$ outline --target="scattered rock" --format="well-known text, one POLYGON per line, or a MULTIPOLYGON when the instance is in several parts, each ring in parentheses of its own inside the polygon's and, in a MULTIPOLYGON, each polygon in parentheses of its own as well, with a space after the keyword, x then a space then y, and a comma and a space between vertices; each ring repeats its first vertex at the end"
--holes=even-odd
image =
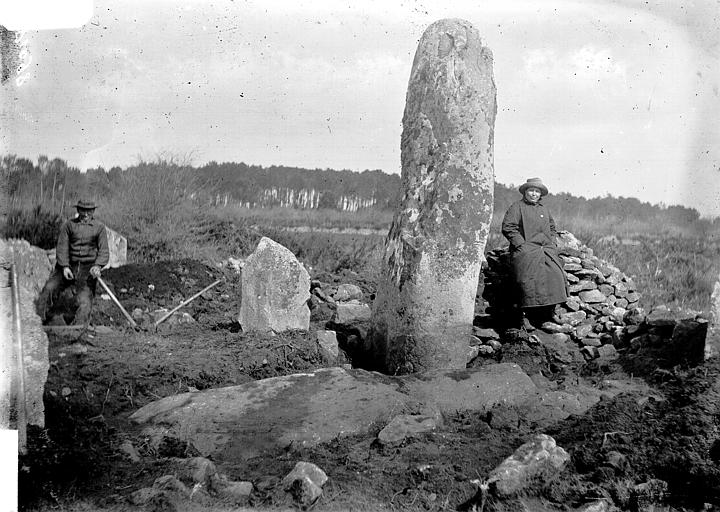
POLYGON ((178 470, 179 478, 203 485, 206 487, 210 487, 211 481, 211 477, 218 473, 214 463, 208 459, 203 457, 193 457, 188 459, 180 459, 178 470))
POLYGON ((120 445, 119 450, 127 456, 133 462, 140 462, 141 458, 138 453, 133 444, 128 440, 126 440, 120 445))
POLYGON ((499 351, 502 347, 502 343, 500 341, 493 339, 488 339, 487 341, 486 339, 484 344, 491 347, 495 352, 499 351))
POLYGON ((236 482, 229 482, 224 485, 218 487, 217 491, 220 496, 237 505, 246 505, 254 489, 252 482, 240 481, 236 482))
POLYGON ((338 286, 336 292, 332 294, 332 298, 336 301, 363 300, 363 293, 361 289, 357 286, 352 284, 342 284, 338 286))
POLYGON ((393 418, 388 425, 383 428, 378 435, 378 440, 382 446, 389 446, 401 444, 404 440, 417 434, 434 431, 440 426, 441 422, 438 417, 418 415, 398 415, 393 418))
POLYGON ((305 507, 312 505, 322 495, 322 487, 326 482, 328 478, 324 471, 314 464, 302 461, 297 463, 293 470, 282 480, 283 489, 287 492, 291 493, 296 502, 305 507))
POLYGON ((484 340, 491 339, 499 340, 500 336, 496 330, 491 328, 485 328, 473 327, 472 331, 475 336, 484 340))
POLYGON ((348 304, 338 303, 332 321, 333 323, 343 325, 351 325, 357 322, 369 321, 371 318, 371 308, 366 304, 348 304))
POLYGON ((332 361, 336 360, 339 355, 339 350, 336 332, 332 330, 325 330, 316 332, 316 338, 318 345, 327 358, 332 361))
POLYGON ((488 345, 481 345, 477 346, 477 348, 479 355, 489 356, 493 354, 494 354, 495 350, 492 346, 488 345))
POLYGON ((569 458, 567 452, 557 445, 553 438, 545 434, 538 434, 532 440, 519 447, 511 456, 506 459, 496 468, 490 472, 487 481, 493 494, 498 497, 511 497, 523 492, 530 485, 538 481, 546 482, 559 474, 569 458))
POLYGON ((665 481, 657 479, 652 479, 633 487, 631 495, 631 504, 634 510, 638 510, 638 512, 651 512, 658 509, 656 507, 662 505, 666 497, 668 489, 668 485, 665 481))

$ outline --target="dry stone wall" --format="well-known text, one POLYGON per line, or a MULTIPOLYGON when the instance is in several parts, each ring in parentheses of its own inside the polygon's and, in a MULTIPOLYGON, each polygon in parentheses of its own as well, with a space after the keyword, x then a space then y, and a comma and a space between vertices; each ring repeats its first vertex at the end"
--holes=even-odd
MULTIPOLYGON (((560 309, 559 322, 548 321, 539 330, 553 335, 552 342, 556 348, 567 342, 577 344, 585 360, 604 360, 617 358, 622 352, 643 356, 649 366, 670 367, 679 364, 696 364, 714 350, 710 334, 705 342, 708 320, 697 312, 658 306, 647 312, 641 306, 641 296, 633 280, 614 266, 594 255, 592 249, 581 243, 569 232, 561 232, 558 246, 569 284, 569 298, 560 309)), ((515 285, 508 249, 497 249, 487 254, 488 267, 484 270, 484 287, 482 295, 489 305, 485 309, 485 314, 476 317, 473 332, 474 354, 483 357, 495 357, 507 339, 508 330, 519 327, 520 321, 515 285)))
POLYGON ((478 31, 464 20, 448 19, 431 24, 422 36, 414 60, 408 87, 401 142, 402 194, 385 244, 384 267, 373 309, 371 347, 379 369, 389 373, 407 373, 436 368, 465 368, 467 341, 472 325, 475 292, 493 208, 493 146, 496 103, 492 54, 482 43, 478 31))

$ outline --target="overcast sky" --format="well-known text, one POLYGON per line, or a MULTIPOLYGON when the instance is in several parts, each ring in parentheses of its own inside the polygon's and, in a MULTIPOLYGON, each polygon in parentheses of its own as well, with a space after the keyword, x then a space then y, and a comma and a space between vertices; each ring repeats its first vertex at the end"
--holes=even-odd
POLYGON ((473 23, 494 55, 498 106, 495 137, 495 172, 497 182, 514 185, 539 175, 551 189, 589 197, 608 194, 694 207, 704 215, 720 216, 720 8, 717 0, 647 2, 634 0, 602 1, 375 1, 116 1, 96 0, 91 21, 79 29, 27 31, 22 39, 29 56, 24 69, 3 92, 2 150, 36 159, 39 154, 60 157, 81 168, 133 164, 139 156, 150 160, 159 152, 192 156, 194 165, 211 161, 242 161, 250 164, 400 172, 400 136, 406 89, 417 42, 428 25, 441 18, 458 17, 473 23))

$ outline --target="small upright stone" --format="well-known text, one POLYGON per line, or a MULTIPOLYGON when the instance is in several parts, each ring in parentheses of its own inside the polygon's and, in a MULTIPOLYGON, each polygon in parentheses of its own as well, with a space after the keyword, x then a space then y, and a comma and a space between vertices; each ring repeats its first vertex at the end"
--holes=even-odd
POLYGON ((711 297, 711 302, 710 315, 705 342, 704 353, 705 360, 716 357, 720 354, 720 277, 716 282, 711 297))
POLYGON ((307 302, 310 296, 310 280, 308 272, 288 249, 268 238, 263 236, 254 252, 247 260, 242 272, 242 299, 239 317, 239 321, 244 331, 270 331, 279 332, 295 329, 308 330, 309 326, 310 313, 307 302))
POLYGON ((106 230, 109 250, 109 261, 105 268, 116 268, 127 264, 127 239, 115 231, 106 226, 106 230))
POLYGON ((385 242, 383 269, 373 310, 372 343, 373 357, 378 368, 389 373, 404 373, 439 368, 466 368, 467 336, 471 333, 478 279, 493 210, 494 168, 494 123, 497 109, 492 55, 489 49, 483 46, 478 32, 467 20, 445 19, 431 24, 421 38, 413 63, 407 93, 401 142, 402 189, 393 221, 385 242))

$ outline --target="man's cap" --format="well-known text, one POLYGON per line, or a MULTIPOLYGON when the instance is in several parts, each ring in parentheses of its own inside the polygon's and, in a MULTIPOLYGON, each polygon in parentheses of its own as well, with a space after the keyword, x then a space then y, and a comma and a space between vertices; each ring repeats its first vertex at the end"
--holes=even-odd
POLYGON ((96 205, 94 201, 88 200, 82 200, 82 199, 77 202, 78 203, 74 206, 79 209, 96 209, 96 205))

